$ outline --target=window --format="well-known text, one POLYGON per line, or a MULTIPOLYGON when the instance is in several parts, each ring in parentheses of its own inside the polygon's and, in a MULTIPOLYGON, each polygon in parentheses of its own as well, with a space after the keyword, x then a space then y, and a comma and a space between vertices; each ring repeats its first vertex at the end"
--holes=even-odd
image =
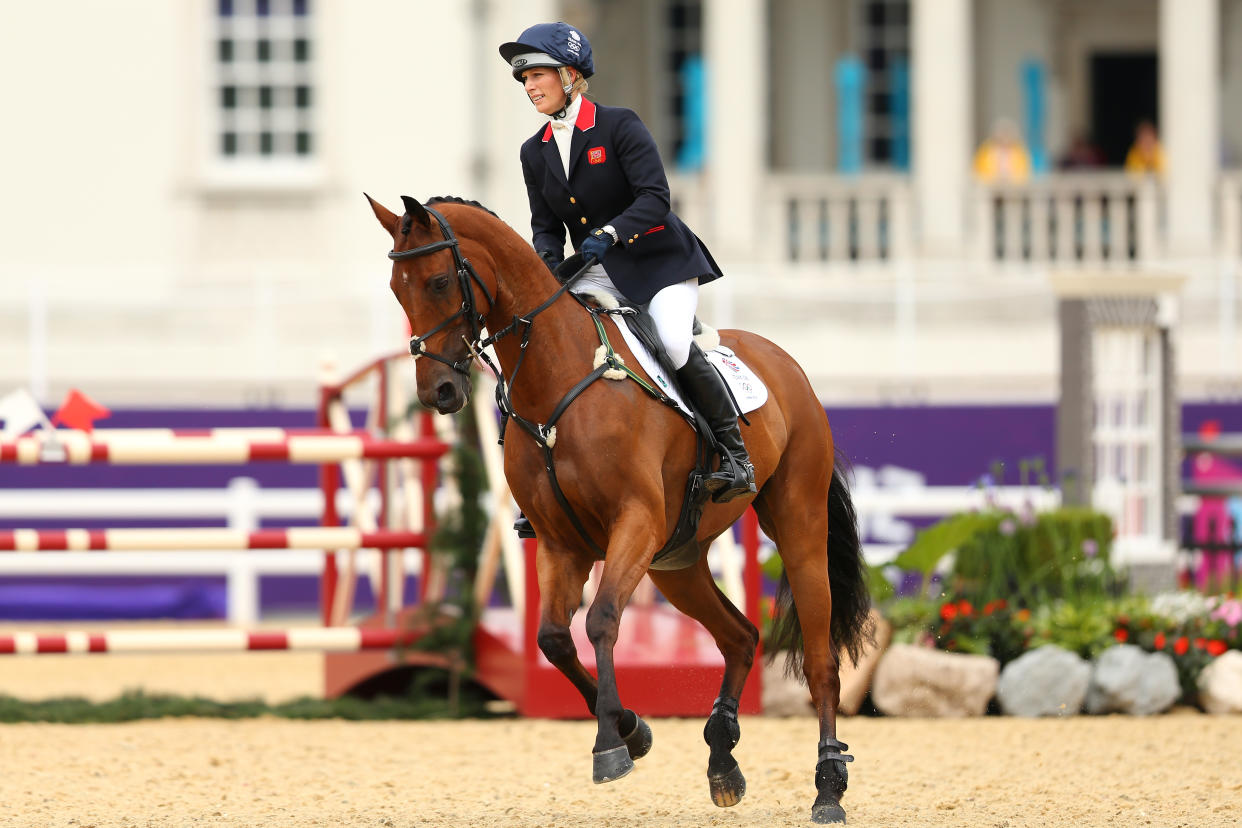
POLYGON ((669 120, 672 125, 672 156, 680 169, 695 170, 701 167, 706 150, 705 120, 706 106, 705 72, 702 55, 702 5, 700 0, 673 0, 666 6, 668 39, 665 65, 671 80, 665 88, 672 91, 667 100, 669 120))
POLYGON ((309 160, 315 149, 313 123, 315 97, 312 79, 313 44, 310 0, 215 0, 214 33, 215 120, 214 156, 224 161, 309 160))
POLYGON ((865 162, 907 169, 909 165, 910 13, 910 0, 859 0, 856 47, 864 69, 863 109, 862 118, 865 162))

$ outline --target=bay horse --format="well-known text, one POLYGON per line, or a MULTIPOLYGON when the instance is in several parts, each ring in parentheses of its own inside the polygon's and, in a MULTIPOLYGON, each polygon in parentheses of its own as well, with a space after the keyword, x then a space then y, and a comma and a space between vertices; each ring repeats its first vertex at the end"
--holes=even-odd
MULTIPOLYGON (((721 689, 705 727, 710 795, 717 806, 735 805, 745 792, 745 779, 731 752, 739 740, 738 701, 759 644, 759 631, 714 584, 705 553, 713 539, 731 527, 752 499, 761 527, 775 543, 785 569, 776 598, 771 651, 788 647, 787 670, 803 671, 819 719, 819 737, 812 819, 818 823, 845 821, 840 801, 847 785, 848 746, 837 740, 838 660, 843 652, 855 660, 869 636, 869 596, 854 512, 844 472, 834 461, 834 444, 826 413, 797 362, 769 340, 745 331, 721 331, 721 339, 767 383, 770 398, 749 416, 741 431, 756 469, 757 495, 721 504, 705 503, 696 535, 697 553, 679 568, 653 567, 653 559, 675 528, 697 450, 696 435, 677 412, 652 400, 637 382, 589 382, 600 340, 594 319, 514 230, 478 203, 445 197, 423 203, 404 195, 405 212, 399 216, 367 196, 373 212, 392 239, 390 287, 410 322, 419 401, 445 415, 459 411, 471 395, 470 367, 490 344, 499 362, 501 399, 512 413, 504 450, 505 476, 515 498, 538 534, 537 575, 541 603, 537 645, 582 695, 597 724, 592 777, 597 784, 623 777, 651 747, 651 729, 620 700, 612 655, 623 610, 645 573, 675 608, 704 624, 726 662, 721 689), (580 663, 570 632, 570 618, 581 604, 583 586, 602 552, 600 583, 586 616, 586 632, 596 654, 597 678, 580 663)), ((616 353, 630 366, 639 363, 618 335, 616 353)))

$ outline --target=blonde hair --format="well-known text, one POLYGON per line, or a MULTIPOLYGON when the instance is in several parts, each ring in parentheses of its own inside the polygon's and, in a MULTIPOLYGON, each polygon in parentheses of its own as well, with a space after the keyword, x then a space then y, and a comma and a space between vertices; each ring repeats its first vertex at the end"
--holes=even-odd
POLYGON ((558 74, 561 80, 562 87, 571 86, 567 95, 567 102, 572 101, 575 95, 585 94, 589 88, 587 80, 583 75, 581 71, 573 67, 562 66, 557 68, 558 74), (569 74, 570 70, 574 71, 578 78, 571 85, 569 81, 569 74))

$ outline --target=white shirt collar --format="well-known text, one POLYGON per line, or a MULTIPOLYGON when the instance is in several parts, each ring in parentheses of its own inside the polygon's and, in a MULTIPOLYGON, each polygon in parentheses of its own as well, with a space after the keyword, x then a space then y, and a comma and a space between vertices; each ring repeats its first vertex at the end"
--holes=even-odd
POLYGON ((549 120, 555 130, 561 125, 565 125, 572 129, 576 122, 582 99, 582 94, 577 94, 566 110, 564 117, 561 120, 549 115, 549 120))

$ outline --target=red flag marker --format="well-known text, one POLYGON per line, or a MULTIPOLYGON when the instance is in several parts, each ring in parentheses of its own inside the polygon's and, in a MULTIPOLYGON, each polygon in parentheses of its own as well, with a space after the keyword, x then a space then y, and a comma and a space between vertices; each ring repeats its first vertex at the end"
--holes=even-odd
POLYGON ((89 433, 93 431, 93 424, 95 420, 106 418, 112 413, 106 408, 76 389, 71 389, 64 402, 52 419, 53 425, 62 425, 89 433))

